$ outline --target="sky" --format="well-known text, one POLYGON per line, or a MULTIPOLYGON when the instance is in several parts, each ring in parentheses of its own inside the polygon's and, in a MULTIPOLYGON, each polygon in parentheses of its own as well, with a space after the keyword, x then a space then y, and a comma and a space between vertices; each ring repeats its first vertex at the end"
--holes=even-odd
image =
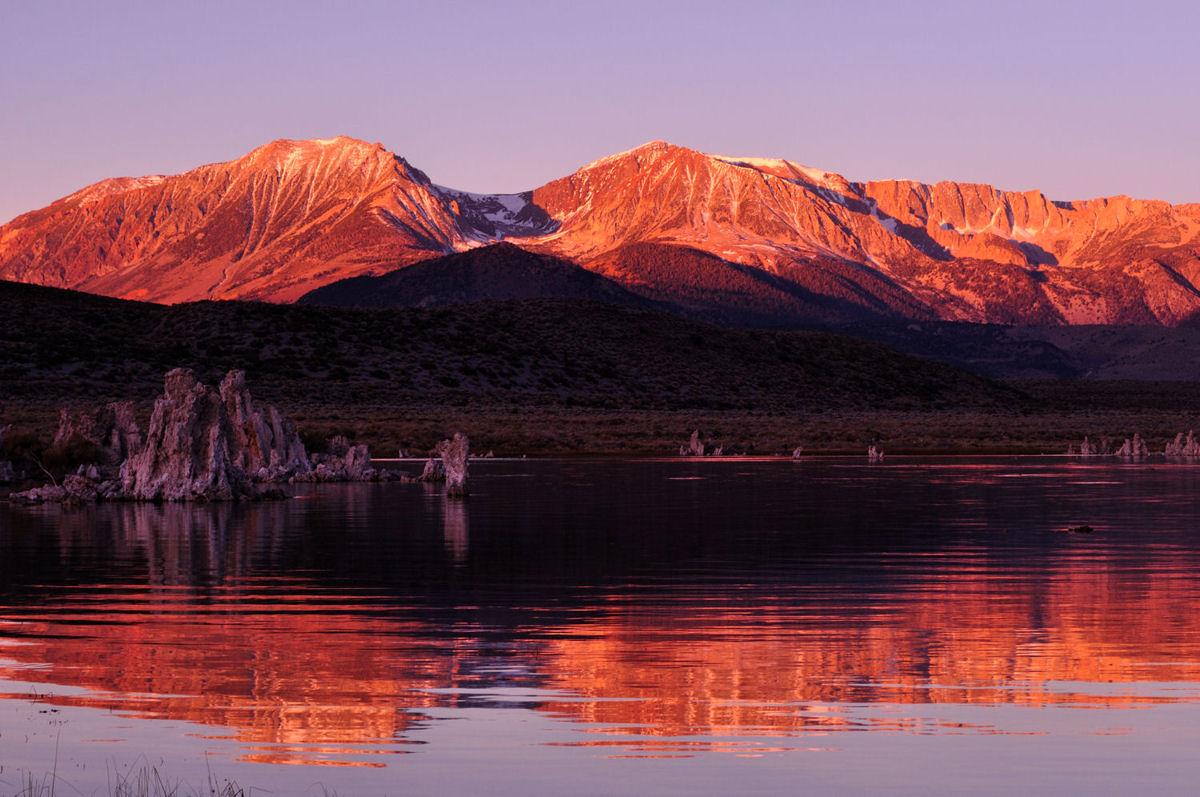
POLYGON ((1151 1, 1009 2, 774 2, 758 1, 449 2, 251 2, 104 2, 0 0, 0 223, 107 177, 178 173, 206 163, 230 160, 274 139, 350 136, 381 143, 444 185, 483 193, 529 190, 603 156, 658 139, 722 155, 780 157, 861 180, 894 178, 983 182, 1013 190, 1040 189, 1055 200, 1121 195, 1200 203, 1200 3, 1151 1))

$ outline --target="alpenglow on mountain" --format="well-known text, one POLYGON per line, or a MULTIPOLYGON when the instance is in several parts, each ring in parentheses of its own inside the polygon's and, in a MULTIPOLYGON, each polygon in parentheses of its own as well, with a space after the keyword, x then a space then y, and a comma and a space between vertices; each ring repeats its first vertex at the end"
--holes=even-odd
POLYGON ((0 278, 165 303, 210 299, 293 301, 310 291, 350 277, 388 273, 415 263, 500 242, 569 261, 641 296, 687 308, 700 317, 771 324, 873 317, 1049 324, 1126 323, 1179 324, 1200 312, 1200 206, 1116 197, 1070 202, 1052 201, 1037 191, 1014 193, 979 184, 895 180, 859 182, 783 160, 718 156, 656 141, 594 162, 567 176, 521 194, 486 195, 445 188, 379 144, 339 138, 273 142, 231 162, 204 166, 179 175, 110 179, 0 226, 0 278))

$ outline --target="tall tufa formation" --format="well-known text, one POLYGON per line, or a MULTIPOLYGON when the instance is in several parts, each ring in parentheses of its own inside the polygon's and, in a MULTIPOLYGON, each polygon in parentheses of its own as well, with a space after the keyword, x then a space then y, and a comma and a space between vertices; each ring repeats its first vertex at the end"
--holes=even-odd
POLYGON ((283 419, 275 407, 270 405, 257 410, 245 382, 245 373, 239 370, 229 371, 219 387, 220 398, 230 422, 230 448, 232 463, 257 480, 266 481, 306 474, 312 470, 308 456, 293 424, 283 419))
POLYGON ((468 437, 457 432, 451 440, 444 440, 437 445, 434 450, 435 455, 440 457, 446 480, 446 496, 461 498, 469 495, 468 478, 469 446, 468 437))
POLYGON ((264 412, 255 409, 244 384, 244 375, 237 370, 229 373, 218 391, 205 386, 187 369, 175 369, 166 375, 163 393, 156 401, 143 448, 121 464, 122 496, 135 500, 235 500, 261 498, 269 491, 255 484, 256 480, 277 480, 288 475, 306 474, 311 469, 295 431, 283 423, 272 406, 264 412))

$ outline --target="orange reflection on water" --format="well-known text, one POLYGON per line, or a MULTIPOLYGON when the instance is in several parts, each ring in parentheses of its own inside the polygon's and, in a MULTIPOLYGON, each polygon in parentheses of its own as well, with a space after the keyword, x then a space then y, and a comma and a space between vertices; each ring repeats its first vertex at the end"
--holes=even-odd
MULTIPOLYGON (((650 595, 612 594, 578 614, 586 619, 500 642, 506 663, 537 676, 540 689, 560 696, 529 701, 535 708, 589 731, 585 744, 649 755, 687 756, 700 749, 751 755, 782 749, 809 749, 814 736, 849 730, 942 734, 1041 733, 1043 728, 997 726, 961 717, 953 705, 1070 706, 1116 710, 1198 698, 1200 619, 1197 583, 1188 568, 1130 568, 1094 552, 1082 552, 1032 573, 989 567, 986 560, 962 553, 952 569, 913 568, 882 587, 875 580, 859 594, 845 586, 780 588, 775 594, 727 587, 650 595), (802 737, 794 748, 780 744, 780 737, 802 737), (920 704, 937 710, 909 711, 920 704)), ((89 706, 133 716, 177 719, 230 730, 254 762, 380 765, 374 754, 399 752, 421 709, 447 704, 435 690, 487 688, 487 676, 470 672, 466 660, 485 646, 478 627, 446 628, 405 616, 394 607, 321 591, 300 579, 255 587, 250 581, 236 588, 93 587, 35 606, 0 607, 0 637, 14 641, 0 649, 0 679, 86 688, 84 695, 42 695, 44 702, 89 706)))
POLYGON ((943 719, 870 709, 870 705, 1010 705, 1036 707, 1059 705, 1098 709, 1137 708, 1159 703, 1200 700, 1200 657, 1194 655, 1200 630, 1195 579, 1187 572, 1118 573, 1101 558, 1066 561, 1034 580, 995 579, 981 573, 921 581, 883 599, 831 606, 825 615, 803 600, 700 607, 660 601, 652 605, 624 605, 586 626, 560 629, 546 645, 547 687, 583 697, 554 703, 555 713, 596 726, 595 733, 656 737, 780 736, 836 730, 879 730, 924 733, 1042 732, 999 728, 956 721, 952 711, 943 719))
POLYGON ((244 759, 274 763, 335 763, 382 766, 348 757, 396 751, 396 743, 413 722, 412 710, 432 704, 434 699, 421 691, 447 683, 455 677, 453 657, 405 657, 399 648, 418 631, 415 625, 364 617, 355 606, 334 603, 319 595, 289 594, 285 601, 247 600, 226 606, 197 604, 195 594, 179 588, 104 600, 102 587, 95 598, 104 605, 102 610, 83 601, 53 606, 48 620, 29 616, 0 628, 22 643, 0 647, 0 679, 82 687, 87 693, 43 696, 44 702, 94 707, 142 718, 168 718, 230 729, 252 751, 244 759))

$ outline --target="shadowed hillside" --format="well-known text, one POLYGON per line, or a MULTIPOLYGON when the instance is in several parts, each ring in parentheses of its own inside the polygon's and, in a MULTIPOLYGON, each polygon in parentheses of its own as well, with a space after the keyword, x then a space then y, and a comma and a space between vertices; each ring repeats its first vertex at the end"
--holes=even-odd
POLYGON ((296 303, 353 307, 436 307, 489 300, 544 298, 585 299, 642 306, 651 304, 611 281, 560 258, 528 252, 507 242, 416 263, 378 277, 362 276, 338 281, 306 293, 296 303))
POLYGON ((624 408, 735 408, 810 407, 905 408, 936 405, 994 406, 1013 400, 1014 391, 949 366, 917 360, 876 344, 831 334, 725 329, 682 319, 655 311, 587 301, 548 299, 477 303, 446 309, 377 310, 223 302, 161 306, 12 283, 1 283, 0 308, 7 322, 0 334, 0 376, 10 397, 57 389, 102 396, 155 389, 164 370, 186 365, 208 379, 236 367, 270 390, 294 390, 314 396, 342 390, 386 392, 400 402, 408 400, 464 402, 519 401, 523 403, 624 408))
POLYGON ((167 369, 186 365, 210 383, 232 368, 245 369, 256 394, 285 408, 314 434, 340 431, 371 439, 388 439, 384 431, 420 418, 424 432, 409 437, 428 444, 456 418, 494 419, 498 431, 526 425, 529 437, 548 436, 549 450, 586 450, 590 439, 557 436, 570 418, 584 411, 586 423, 620 424, 622 412, 675 415, 652 434, 674 441, 704 414, 937 411, 946 407, 991 412, 1021 404, 1021 393, 952 367, 918 360, 873 343, 822 333, 723 329, 650 310, 587 301, 546 299, 477 303, 446 309, 359 309, 224 302, 162 306, 13 283, 0 283, 0 384, 4 421, 51 424, 60 405, 84 406, 119 398, 135 398, 148 408, 167 369))

